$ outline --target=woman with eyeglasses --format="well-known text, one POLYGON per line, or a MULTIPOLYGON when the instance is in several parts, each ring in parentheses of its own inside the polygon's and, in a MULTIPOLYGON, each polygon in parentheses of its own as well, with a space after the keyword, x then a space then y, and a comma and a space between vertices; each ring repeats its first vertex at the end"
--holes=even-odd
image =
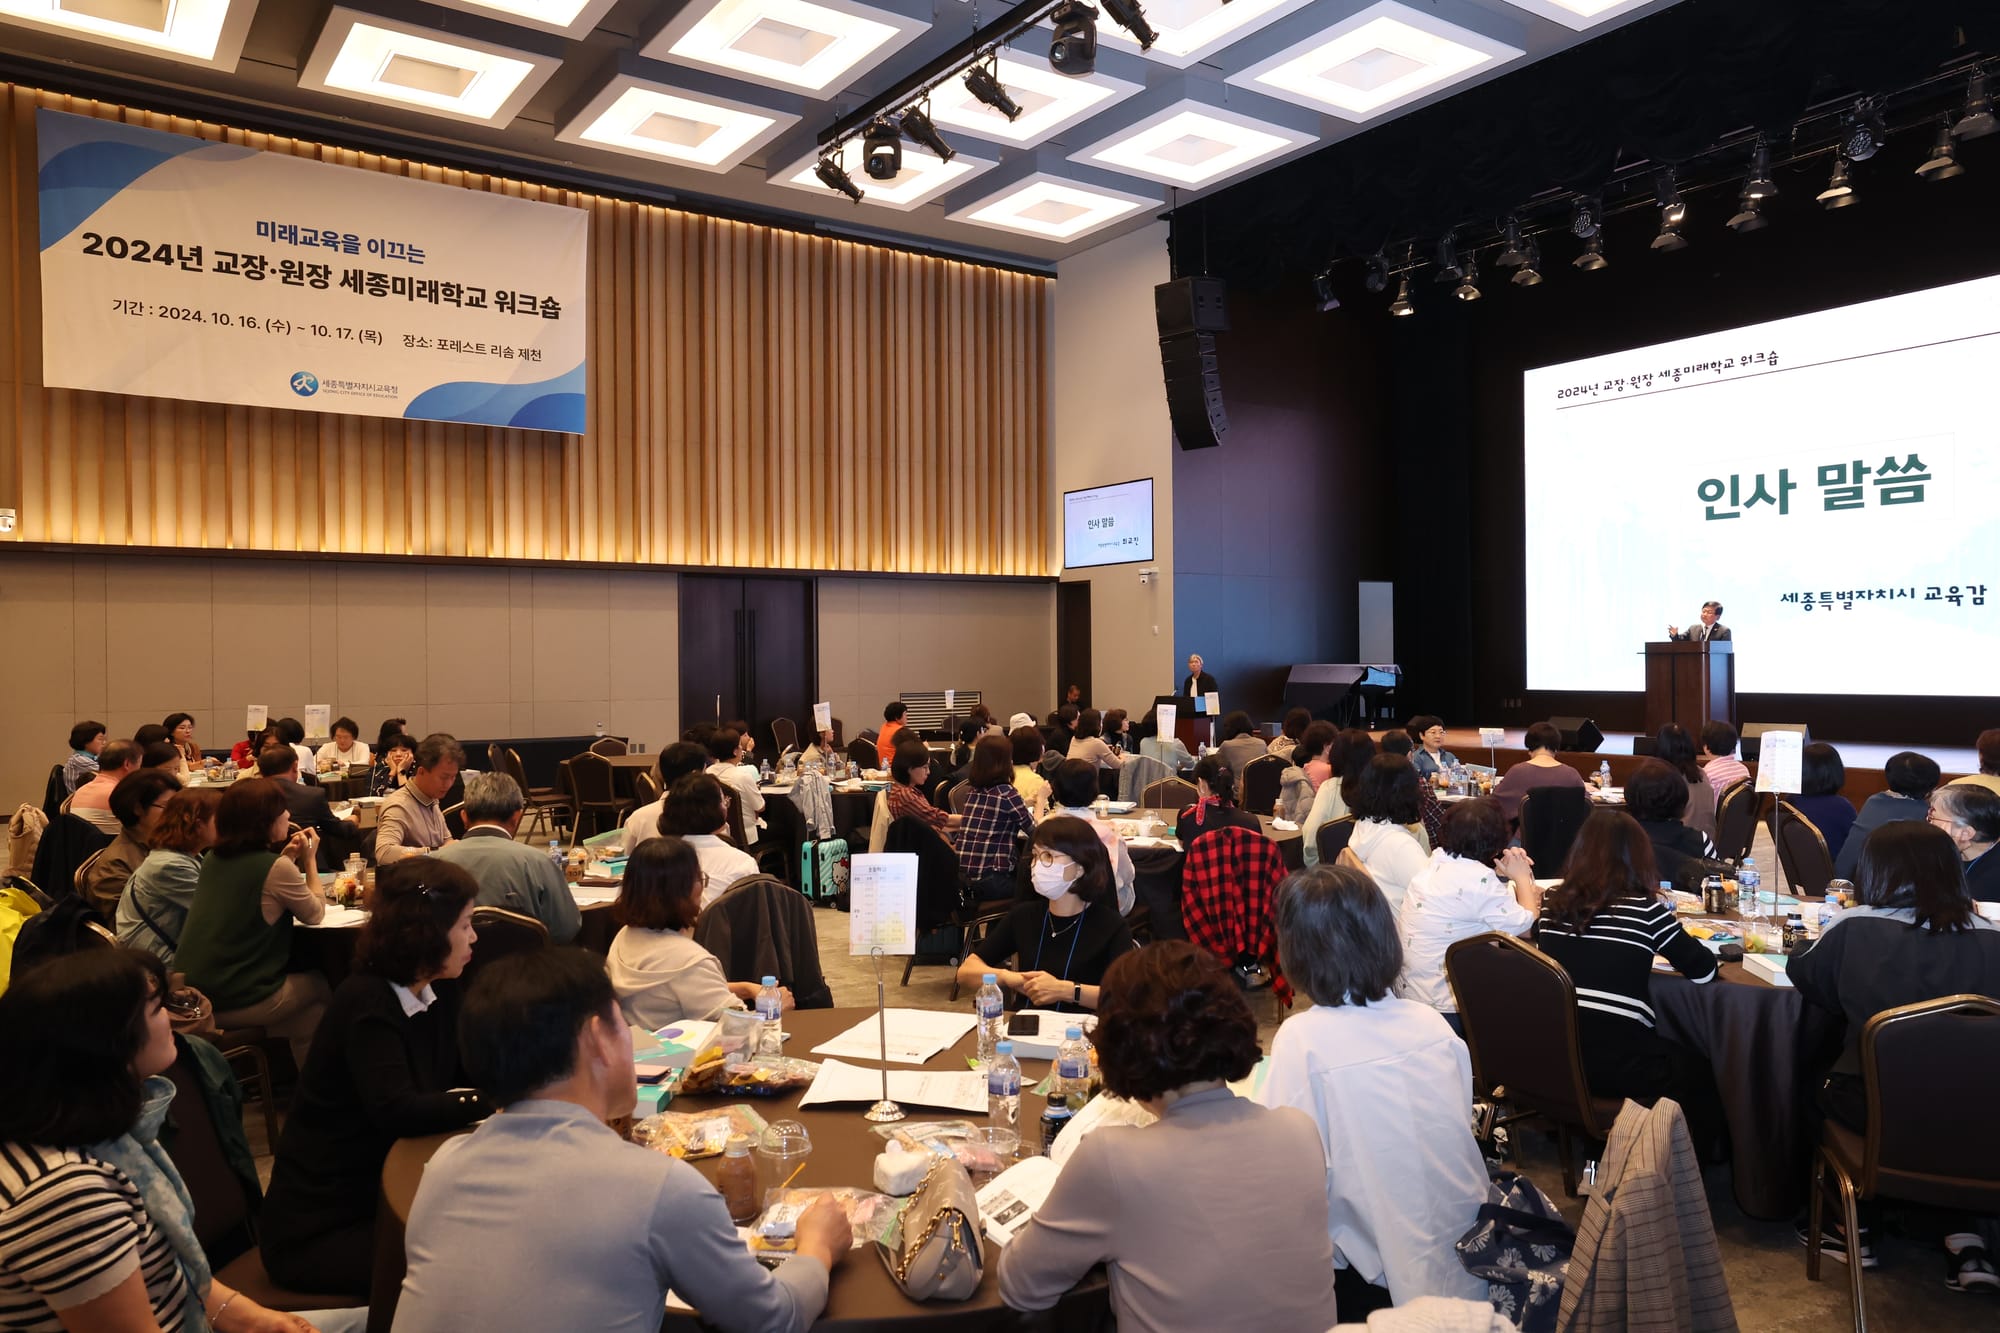
POLYGON ((288 1288, 368 1296, 372 1274, 375 1220, 383 1164, 396 1139, 448 1132, 483 1119, 489 1110, 462 1074, 457 1036, 458 978, 470 961, 476 934, 471 918, 478 886, 463 868, 429 857, 414 857, 381 869, 357 945, 357 968, 335 992, 302 1070, 293 1109, 279 1141, 260 1225, 262 1256, 270 1275, 288 1288))
POLYGON ((1033 1007, 1068 1012, 1097 1009, 1100 983, 1111 962, 1136 947, 1117 909, 1114 875, 1103 843, 1089 822, 1061 814, 1045 820, 1035 828, 1028 853, 1033 899, 1017 901, 1007 917, 997 922, 959 968, 956 980, 962 988, 977 989, 984 973, 993 973, 1002 987, 1033 1007), (1018 964, 1018 971, 998 965, 1011 960, 1018 964))
MULTIPOLYGON (((754 1003, 761 985, 756 981, 729 982, 717 957, 692 937, 708 881, 696 848, 680 836, 659 836, 641 841, 629 856, 613 912, 621 927, 609 950, 606 967, 627 1021, 652 1031, 673 1022, 714 1020, 725 1010, 745 1008, 754 1003)), ((784 1011, 795 1007, 789 988, 779 987, 784 1011)))

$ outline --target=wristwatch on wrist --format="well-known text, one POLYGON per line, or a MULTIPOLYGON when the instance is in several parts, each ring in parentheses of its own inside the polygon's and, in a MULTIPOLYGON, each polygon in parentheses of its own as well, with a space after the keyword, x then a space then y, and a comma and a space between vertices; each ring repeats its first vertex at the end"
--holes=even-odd
POLYGON ((1082 1003, 1081 996, 1081 984, 1073 984, 1073 1003, 1080 1007, 1082 1003))

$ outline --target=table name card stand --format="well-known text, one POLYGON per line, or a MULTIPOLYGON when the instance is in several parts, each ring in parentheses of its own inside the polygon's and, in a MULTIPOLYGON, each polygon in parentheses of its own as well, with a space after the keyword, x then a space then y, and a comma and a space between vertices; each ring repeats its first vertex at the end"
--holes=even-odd
POLYGON ((878 985, 878 1030, 881 1045, 882 1071, 882 1098, 864 1112, 864 1120, 876 1123, 890 1123, 903 1120, 907 1112, 889 1097, 886 1045, 886 994, 883 967, 884 951, 877 945, 869 951, 874 961, 878 985))

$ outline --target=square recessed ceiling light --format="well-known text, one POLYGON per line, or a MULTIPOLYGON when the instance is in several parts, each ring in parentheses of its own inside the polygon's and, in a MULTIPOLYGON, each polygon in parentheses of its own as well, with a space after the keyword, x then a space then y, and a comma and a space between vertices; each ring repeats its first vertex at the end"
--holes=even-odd
POLYGON ((1044 58, 1030 59, 1004 52, 998 58, 998 79, 1021 109, 1020 117, 1010 122, 1004 115, 974 98, 960 74, 950 77, 929 92, 932 119, 938 124, 966 130, 991 139, 1024 146, 1036 144, 1098 110, 1104 104, 1140 91, 1140 85, 1096 73, 1079 76, 1056 74, 1044 58))
POLYGON ((0 0, 0 22, 11 22, 84 41, 230 71, 235 70, 256 6, 256 0, 0 0))
POLYGON ((1356 122, 1373 119, 1478 72, 1522 56, 1523 51, 1390 0, 1381 0, 1344 21, 1228 78, 1228 82, 1356 122))
POLYGON ((483 124, 506 125, 560 64, 557 58, 455 35, 440 34, 408 23, 337 7, 329 16, 299 80, 299 86, 483 124))
POLYGON ((848 84, 913 39, 929 25, 902 15, 849 0, 694 0, 641 51, 648 58, 675 61, 770 86, 819 92, 848 84))
MULTIPOLYGON (((1279 18, 1307 6, 1309 0, 1150 0, 1145 4, 1145 17, 1158 36, 1153 46, 1144 53, 1149 59, 1183 69, 1255 32, 1279 18)), ((1140 51, 1137 39, 1100 10, 1098 33, 1101 42, 1132 52, 1140 51)))
POLYGON ((1002 229, 1043 239, 1069 242, 1145 208, 1158 206, 1159 200, 1068 180, 1050 173, 1035 173, 999 191, 948 215, 953 220, 1002 229))
POLYGON ((1230 177, 1313 141, 1314 136, 1185 99, 1071 155, 1073 159, 1184 187, 1200 187, 1230 177))
POLYGON ((799 117, 719 97, 676 89, 620 73, 555 135, 560 142, 601 148, 712 171, 730 171, 766 143, 798 122, 799 117))
MULTIPOLYGON (((970 157, 960 150, 947 162, 939 159, 929 150, 906 140, 902 144, 902 170, 893 181, 879 181, 867 175, 864 163, 865 149, 860 137, 842 143, 839 164, 864 192, 862 202, 903 211, 913 210, 961 182, 996 165, 994 160, 970 157)), ((849 201, 820 182, 813 172, 820 154, 816 150, 771 175, 773 183, 809 190, 845 207, 849 201)))
POLYGON ((575 38, 584 37, 591 32, 617 0, 434 0, 434 2, 467 12, 494 17, 575 38))
POLYGON ((1575 30, 1583 30, 1648 4, 1651 0, 1505 0, 1510 4, 1575 30))

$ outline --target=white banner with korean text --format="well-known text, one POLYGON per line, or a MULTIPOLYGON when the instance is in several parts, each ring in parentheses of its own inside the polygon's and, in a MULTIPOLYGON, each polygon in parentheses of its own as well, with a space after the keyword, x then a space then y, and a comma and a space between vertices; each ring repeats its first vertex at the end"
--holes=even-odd
POLYGON ((44 382, 50 386, 275 408, 576 432, 586 429, 586 213, 577 210, 177 135, 98 118, 39 110, 37 132, 44 382))

